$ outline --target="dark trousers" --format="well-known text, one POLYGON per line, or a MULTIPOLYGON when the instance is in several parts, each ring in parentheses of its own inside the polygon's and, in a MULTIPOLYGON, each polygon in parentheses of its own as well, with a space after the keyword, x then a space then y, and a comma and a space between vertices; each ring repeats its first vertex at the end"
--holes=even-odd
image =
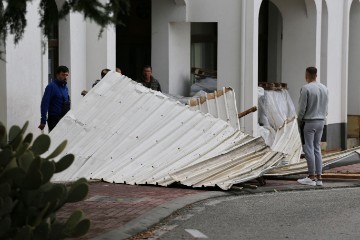
POLYGON ((49 134, 52 130, 58 123, 61 119, 61 117, 57 116, 48 116, 48 120, 47 121, 49 130, 49 134))

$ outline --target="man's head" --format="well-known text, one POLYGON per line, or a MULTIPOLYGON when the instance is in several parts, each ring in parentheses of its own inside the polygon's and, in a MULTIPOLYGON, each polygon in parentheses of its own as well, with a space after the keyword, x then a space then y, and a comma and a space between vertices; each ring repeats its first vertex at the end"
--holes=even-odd
POLYGON ((66 82, 69 75, 69 69, 65 66, 58 66, 56 69, 55 74, 56 72, 56 78, 61 82, 66 82))
POLYGON ((146 80, 150 80, 152 75, 152 70, 151 66, 147 65, 143 67, 143 76, 144 76, 146 80))
POLYGON ((111 71, 110 69, 103 69, 101 72, 101 78, 104 78, 107 73, 111 71))
POLYGON ((120 68, 118 67, 117 66, 115 71, 121 74, 122 72, 120 68))
POLYGON ((305 80, 309 83, 315 81, 316 81, 317 75, 317 68, 315 67, 309 67, 307 68, 306 69, 305 80))

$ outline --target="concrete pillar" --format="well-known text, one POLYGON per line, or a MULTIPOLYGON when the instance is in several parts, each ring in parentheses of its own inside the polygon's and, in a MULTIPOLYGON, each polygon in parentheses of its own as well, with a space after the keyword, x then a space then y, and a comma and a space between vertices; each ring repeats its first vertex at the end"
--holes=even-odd
MULTIPOLYGON (((242 40, 245 44, 244 52, 241 53, 245 55, 245 61, 242 68, 244 72, 243 77, 244 85, 244 89, 243 96, 241 96, 241 101, 244 101, 244 107, 247 108, 253 106, 257 106, 258 98, 257 94, 258 82, 258 38, 259 12, 262 0, 244 0, 243 5, 246 9, 246 13, 245 24, 245 35, 242 36, 242 40)), ((245 118, 244 125, 244 131, 249 134, 257 136, 257 125, 258 119, 256 112, 245 118)))
POLYGON ((360 41, 360 28, 359 30, 360 22, 360 2, 355 0, 352 4, 350 12, 350 21, 349 44, 349 58, 348 67, 349 71, 348 82, 348 115, 360 115, 360 54, 360 49, 359 45, 360 41))
POLYGON ((78 13, 71 12, 66 19, 59 21, 59 65, 66 65, 70 70, 70 76, 68 80, 68 85, 72 104, 72 108, 76 107, 76 106, 82 98, 81 93, 82 90, 86 89, 86 30, 86 23, 82 15, 78 13))
POLYGON ((190 69, 191 35, 191 24, 184 22, 176 23, 170 23, 169 26, 169 93, 178 95, 182 96, 186 96, 189 94, 190 86, 190 77, 191 79, 190 69))
POLYGON ((346 0, 342 1, 332 0, 327 0, 329 18, 328 25, 328 43, 327 50, 328 48, 327 67, 327 88, 328 86, 330 96, 329 101, 329 113, 327 121, 326 137, 328 149, 342 149, 346 148, 346 130, 347 108, 347 74, 349 29, 349 12, 351 1, 346 0))
POLYGON ((86 89, 89 90, 92 86, 95 81, 96 80, 101 78, 100 74, 102 69, 107 68, 111 70, 115 70, 116 66, 116 31, 114 26, 110 26, 104 30, 100 39, 99 37, 100 27, 96 23, 87 21, 86 26, 86 89))
POLYGON ((0 120, 9 128, 13 125, 17 125, 22 126, 26 121, 30 121, 28 131, 33 132, 35 136, 42 132, 37 128, 40 122, 40 103, 42 95, 42 59, 43 55, 41 42, 42 38, 41 29, 37 27, 39 22, 38 9, 39 0, 28 3, 26 16, 27 20, 27 25, 22 39, 16 46, 13 42, 13 36, 10 34, 6 40, 6 62, 0 62, 0 120))
MULTIPOLYGON (((165 0, 153 0, 152 3, 152 50, 151 59, 154 77, 159 80, 163 92, 170 92, 170 85, 176 86, 178 79, 171 79, 170 76, 170 64, 169 66, 170 58, 170 23, 179 22, 186 22, 186 5, 180 4, 176 4, 176 2, 165 0), (171 84, 172 81, 175 81, 174 84, 171 84)), ((180 65, 177 67, 182 68, 179 71, 183 73, 188 66, 184 65, 180 65)), ((186 70, 190 72, 190 67, 186 70)), ((185 26, 182 27, 186 28, 185 26)), ((190 55, 189 60, 190 62, 190 55)))
MULTIPOLYGON (((318 76, 320 80, 321 68, 321 53, 322 47, 321 49, 322 41, 322 8, 323 10, 322 4, 322 0, 310 0, 308 1, 313 1, 315 2, 316 10, 316 61, 315 66, 317 66, 318 70, 318 76)), ((310 4, 311 3, 307 4, 310 5, 310 4)))
POLYGON ((6 66, 6 56, 5 51, 6 49, 4 45, 3 47, 0 41, 0 52, 2 52, 2 56, 1 54, 2 61, 0 58, 0 122, 6 126, 7 124, 7 82, 6 75, 7 77, 6 66))
POLYGON ((321 54, 320 67, 319 71, 318 76, 319 81, 324 84, 327 85, 327 61, 328 55, 327 57, 328 51, 327 53, 328 47, 328 15, 327 4, 325 0, 322 0, 321 9, 322 7, 321 16, 321 54))

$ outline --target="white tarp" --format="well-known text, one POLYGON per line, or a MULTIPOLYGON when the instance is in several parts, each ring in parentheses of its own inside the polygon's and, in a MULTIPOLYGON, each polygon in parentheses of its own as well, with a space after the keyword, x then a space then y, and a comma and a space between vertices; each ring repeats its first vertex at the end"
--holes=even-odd
MULTIPOLYGON (((259 86, 258 91, 258 122, 259 124, 258 129, 259 135, 263 137, 268 146, 273 146, 274 142, 276 138, 276 133, 280 127, 284 124, 284 122, 290 119, 293 119, 297 117, 295 107, 287 90, 286 89, 278 90, 265 90, 259 86)), ((301 148, 301 142, 300 145, 301 148)))
MULTIPOLYGON (((190 186, 212 186, 217 185, 223 189, 228 189, 235 183, 243 182, 261 176, 266 170, 287 160, 291 155, 286 154, 291 148, 286 142, 293 138, 296 121, 289 121, 280 129, 281 135, 278 140, 279 144, 276 152, 267 147, 262 138, 256 138, 247 135, 235 128, 228 122, 208 114, 192 110, 188 107, 158 92, 153 91, 115 72, 110 72, 100 83, 87 94, 77 108, 70 111, 50 134, 53 148, 65 139, 70 141, 64 153, 75 153, 76 159, 72 166, 65 171, 54 176, 54 181, 73 181, 81 177, 89 179, 102 179, 110 182, 134 184, 157 184, 165 186, 177 181, 190 186)), ((235 99, 230 93, 219 96, 218 104, 225 104, 225 99, 235 99)), ((228 116, 237 114, 237 110, 229 107, 232 112, 228 116)))

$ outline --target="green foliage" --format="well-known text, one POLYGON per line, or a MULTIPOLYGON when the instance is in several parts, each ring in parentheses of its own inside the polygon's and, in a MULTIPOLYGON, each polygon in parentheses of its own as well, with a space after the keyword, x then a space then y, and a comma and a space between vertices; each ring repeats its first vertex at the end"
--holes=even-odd
MULTIPOLYGON (((111 0, 107 1, 97 0, 66 0, 62 6, 57 6, 56 0, 41 0, 39 6, 40 20, 39 25, 42 29, 45 37, 49 38, 53 25, 61 19, 65 18, 71 11, 83 14, 84 18, 92 20, 101 27, 100 35, 108 25, 114 24, 118 24, 122 25, 124 16, 128 15, 130 8, 130 0, 111 0)), ((0 43, 4 44, 9 33, 14 35, 14 42, 18 43, 21 39, 24 33, 27 23, 26 15, 28 4, 34 2, 31 0, 0 0, 0 43)))
POLYGON ((49 150, 50 144, 50 137, 44 134, 39 136, 32 142, 33 134, 28 134, 24 137, 28 123, 25 124, 23 128, 16 126, 11 127, 8 134, 5 127, 0 123, 0 239, 62 239, 72 237, 78 237, 84 235, 89 229, 90 225, 90 221, 84 217, 83 211, 78 210, 74 211, 68 220, 61 221, 56 218, 56 212, 65 204, 83 200, 87 196, 88 190, 88 185, 86 179, 80 179, 69 186, 62 184, 51 183, 50 180, 54 174, 62 171, 68 168, 74 160, 74 156, 71 154, 64 155, 60 160, 56 162, 52 159, 60 154, 64 149, 66 145, 66 140, 62 143, 50 154, 46 157, 41 156, 49 150))

